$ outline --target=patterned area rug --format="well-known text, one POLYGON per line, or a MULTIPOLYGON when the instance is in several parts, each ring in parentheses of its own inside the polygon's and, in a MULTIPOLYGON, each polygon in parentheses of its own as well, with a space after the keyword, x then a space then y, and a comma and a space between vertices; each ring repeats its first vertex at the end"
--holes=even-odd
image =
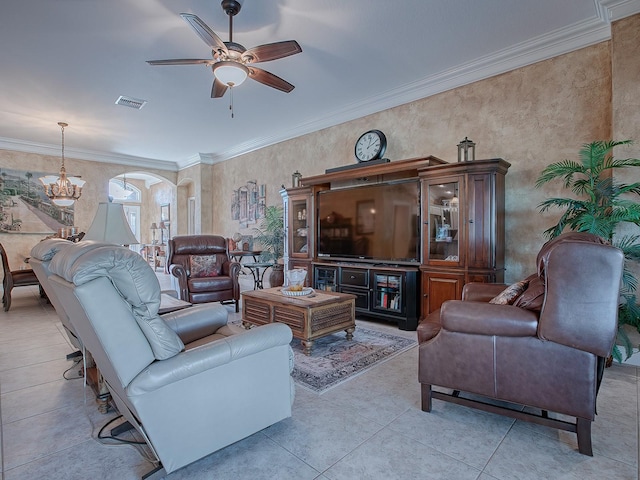
POLYGON ((312 352, 310 356, 304 355, 300 340, 294 339, 292 343, 295 359, 295 363, 292 375, 296 383, 317 393, 322 393, 333 387, 366 371, 374 366, 387 360, 407 350, 417 344, 416 340, 364 328, 357 326, 352 341, 346 340, 345 331, 331 334, 314 341, 312 352))

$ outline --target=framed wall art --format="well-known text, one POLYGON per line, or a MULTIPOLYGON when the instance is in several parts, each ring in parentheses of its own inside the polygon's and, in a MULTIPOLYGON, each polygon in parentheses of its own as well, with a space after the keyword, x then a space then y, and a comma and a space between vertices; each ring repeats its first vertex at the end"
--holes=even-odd
POLYGON ((0 233, 36 233, 47 235, 56 233, 60 228, 74 226, 74 206, 60 207, 52 203, 45 193, 39 178, 49 175, 58 176, 56 174, 0 168, 0 233))
POLYGON ((160 207, 160 221, 166 223, 170 222, 170 204, 166 203, 168 204, 162 204, 160 207))

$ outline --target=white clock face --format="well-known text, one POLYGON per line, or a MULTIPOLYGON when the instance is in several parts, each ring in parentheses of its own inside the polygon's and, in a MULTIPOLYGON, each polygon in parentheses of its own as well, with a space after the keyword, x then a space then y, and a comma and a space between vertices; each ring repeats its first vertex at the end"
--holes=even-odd
POLYGON ((373 132, 368 132, 361 136, 355 146, 356 157, 361 161, 367 161, 376 157, 379 153, 382 147, 382 141, 379 135, 373 132))

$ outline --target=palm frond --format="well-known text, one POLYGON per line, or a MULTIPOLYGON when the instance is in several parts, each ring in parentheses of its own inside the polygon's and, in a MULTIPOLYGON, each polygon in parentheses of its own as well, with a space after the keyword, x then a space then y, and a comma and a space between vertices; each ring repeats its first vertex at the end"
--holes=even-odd
POLYGON ((640 238, 640 235, 625 235, 620 237, 616 237, 612 243, 612 245, 622 250, 623 253, 626 259, 633 261, 640 261, 640 243, 637 242, 640 238))
POLYGON ((611 354, 617 363, 621 363, 625 360, 629 359, 633 353, 633 345, 630 339, 623 326, 619 325, 618 327, 616 341, 613 346, 611 354), (625 357, 624 359, 620 347, 623 347, 625 352, 625 357))
POLYGON ((565 160, 548 165, 541 173, 536 182, 536 186, 537 188, 546 183, 552 180, 563 177, 564 179, 564 186, 567 187, 571 184, 574 175, 579 174, 585 174, 585 171, 583 167, 580 163, 570 160, 565 160))
POLYGON ((575 199, 567 198, 550 198, 542 202, 538 206, 539 210, 541 213, 548 210, 553 207, 558 208, 566 208, 574 211, 578 210, 582 210, 584 205, 584 201, 575 199))
POLYGON ((616 191, 616 195, 618 196, 626 194, 633 194, 640 195, 640 182, 638 182, 631 184, 615 183, 613 187, 616 191))
POLYGON ((260 225, 260 229, 256 228, 254 230, 256 241, 263 247, 262 259, 268 261, 276 261, 284 255, 284 231, 283 210, 282 206, 268 206, 265 210, 265 215, 260 225))
POLYGON ((617 159, 609 157, 604 160, 603 164, 605 169, 614 169, 623 168, 636 167, 640 166, 640 159, 626 158, 628 159, 617 159))

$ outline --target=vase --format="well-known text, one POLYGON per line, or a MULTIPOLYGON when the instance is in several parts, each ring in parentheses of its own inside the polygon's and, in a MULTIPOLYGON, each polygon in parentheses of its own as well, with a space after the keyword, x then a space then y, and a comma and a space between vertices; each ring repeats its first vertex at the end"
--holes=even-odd
POLYGON ((272 267, 269 279, 270 287, 278 287, 284 284, 284 264, 276 264, 272 266, 272 267))

